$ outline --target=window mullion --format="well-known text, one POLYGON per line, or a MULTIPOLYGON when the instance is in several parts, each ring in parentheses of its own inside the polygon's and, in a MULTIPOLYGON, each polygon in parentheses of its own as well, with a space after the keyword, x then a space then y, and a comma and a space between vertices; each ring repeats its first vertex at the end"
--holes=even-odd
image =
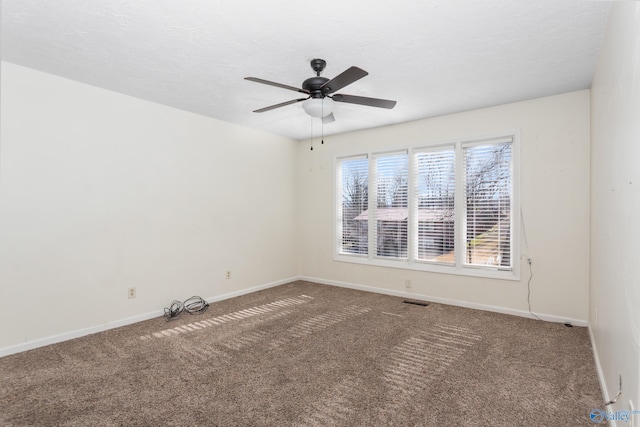
POLYGON ((464 195, 465 175, 465 163, 461 145, 458 141, 455 145, 455 160, 456 164, 455 169, 455 227, 454 231, 455 251, 455 268, 461 268, 464 264, 464 258, 466 251, 466 234, 464 230, 466 229, 466 207, 464 195))
POLYGON ((417 210, 416 208, 417 204, 415 200, 417 193, 415 189, 416 178, 415 161, 413 150, 408 151, 408 163, 407 208, 408 212, 407 231, 407 260, 409 264, 413 263, 417 256, 417 250, 416 246, 417 242, 417 210))
POLYGON ((377 226, 376 216, 377 204, 377 196, 378 192, 377 187, 377 171, 375 157, 370 155, 369 158, 368 170, 369 178, 368 219, 368 256, 369 260, 373 260, 375 258, 377 247, 375 226, 377 226))

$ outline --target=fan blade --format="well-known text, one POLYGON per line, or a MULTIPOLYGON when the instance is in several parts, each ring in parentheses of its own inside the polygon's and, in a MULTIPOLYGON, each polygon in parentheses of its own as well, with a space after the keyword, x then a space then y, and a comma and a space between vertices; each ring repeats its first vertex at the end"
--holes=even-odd
POLYGON ((306 90, 299 88, 270 81, 258 78, 252 77, 245 77, 245 80, 251 81, 264 84, 282 88, 291 90, 296 91, 302 93, 309 94, 310 92, 306 90))
POLYGON ((271 110, 282 107, 288 105, 304 101, 308 99, 309 98, 299 98, 301 99, 296 99, 281 103, 255 110, 252 112, 259 113, 271 110))
POLYGON ((358 96, 338 94, 332 96, 332 99, 337 102, 342 102, 362 105, 382 108, 391 109, 396 105, 396 101, 358 96))
POLYGON ((321 86, 322 92, 325 94, 329 94, 333 93, 354 82, 364 77, 369 74, 367 72, 357 67, 353 66, 348 69, 339 75, 328 81, 321 86))
POLYGON ((335 122, 335 118, 332 112, 331 114, 330 114, 326 116, 322 117, 322 123, 324 124, 328 124, 334 122, 335 122))

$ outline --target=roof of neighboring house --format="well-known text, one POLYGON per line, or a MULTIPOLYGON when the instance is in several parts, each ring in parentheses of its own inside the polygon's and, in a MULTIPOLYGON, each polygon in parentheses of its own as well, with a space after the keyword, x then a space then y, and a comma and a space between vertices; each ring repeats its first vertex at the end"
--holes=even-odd
MULTIPOLYGON (((418 209, 418 221, 430 222, 453 221, 454 215, 452 210, 440 209, 418 209)), ((406 221, 408 217, 408 208, 376 208, 375 211, 376 221, 406 221)), ((368 210, 366 210, 356 217, 355 220, 366 221, 369 215, 368 210)))

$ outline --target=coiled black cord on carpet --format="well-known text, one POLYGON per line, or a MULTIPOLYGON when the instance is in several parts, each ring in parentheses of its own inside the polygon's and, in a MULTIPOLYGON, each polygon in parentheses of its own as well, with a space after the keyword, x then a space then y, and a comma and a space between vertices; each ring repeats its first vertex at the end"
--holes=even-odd
POLYGON ((164 315, 167 321, 176 318, 181 314, 184 309, 182 302, 175 300, 174 300, 170 306, 169 308, 165 307, 164 310, 164 315))
POLYGON ((209 304, 202 298, 198 296, 193 296, 185 300, 184 303, 176 300, 175 299, 169 307, 164 308, 164 315, 167 321, 177 318, 184 310, 191 315, 201 313, 207 310, 209 304))
POLYGON ((208 308, 209 304, 202 298, 198 296, 193 296, 184 301, 184 308, 187 313, 192 314, 196 314, 204 312, 208 308))

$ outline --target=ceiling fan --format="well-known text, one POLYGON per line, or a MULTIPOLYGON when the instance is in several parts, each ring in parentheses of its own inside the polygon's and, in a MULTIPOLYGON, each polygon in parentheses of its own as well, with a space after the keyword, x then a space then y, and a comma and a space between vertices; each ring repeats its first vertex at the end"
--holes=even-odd
POLYGON ((326 61, 321 59, 313 59, 310 63, 312 69, 316 72, 316 76, 306 79, 302 84, 302 88, 286 85, 254 77, 246 77, 247 80, 291 90, 308 95, 307 97, 295 99, 255 110, 256 114, 304 101, 303 107, 309 116, 322 118, 323 123, 330 123, 336 120, 333 115, 333 101, 390 109, 396 105, 396 101, 335 93, 346 86, 368 75, 366 71, 354 66, 351 67, 332 79, 319 76, 326 66, 326 61))

